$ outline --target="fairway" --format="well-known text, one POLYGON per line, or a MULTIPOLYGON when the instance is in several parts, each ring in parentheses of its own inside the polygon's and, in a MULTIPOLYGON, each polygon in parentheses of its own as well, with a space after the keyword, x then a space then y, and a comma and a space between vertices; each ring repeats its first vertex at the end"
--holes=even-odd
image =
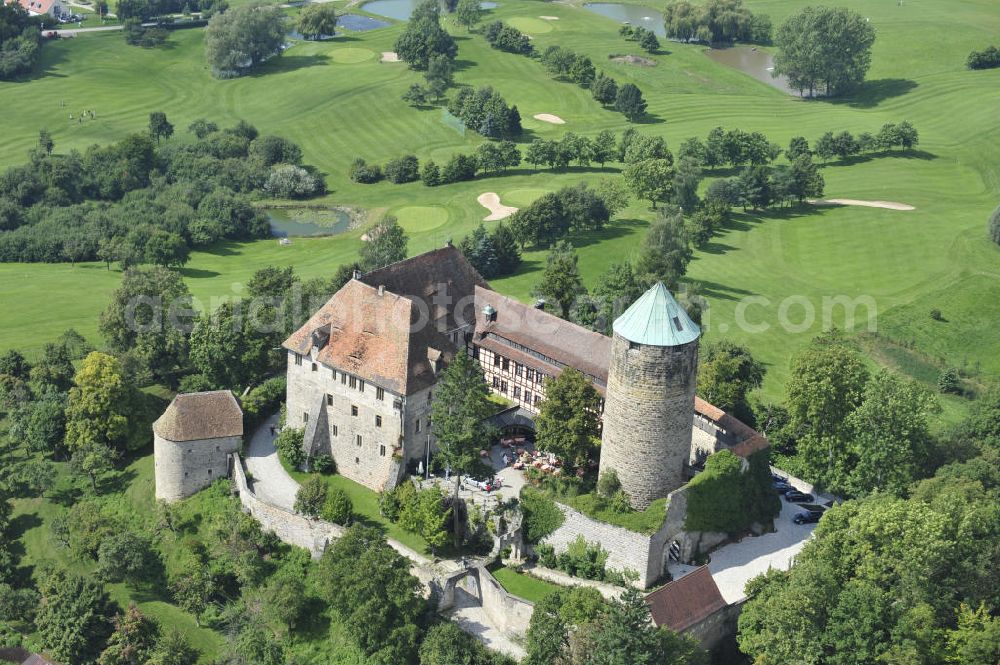
MULTIPOLYGON (((641 132, 665 137, 674 151, 687 136, 704 136, 714 125, 761 132, 783 146, 796 134, 813 141, 826 131, 876 131, 883 123, 910 120, 921 134, 915 153, 863 158, 823 166, 827 198, 903 202, 916 209, 904 211, 855 206, 806 207, 777 212, 737 214, 732 224, 695 255, 687 274, 711 306, 705 319, 706 339, 730 338, 746 344, 768 367, 764 395, 778 400, 788 375, 788 359, 826 324, 844 325, 849 319, 843 306, 824 309, 831 302, 871 302, 875 307, 853 307, 855 330, 871 329, 909 343, 936 362, 997 376, 1000 336, 993 334, 1000 286, 1000 249, 986 240, 985 218, 1000 201, 1000 123, 1000 70, 968 72, 963 65, 970 49, 985 47, 1000 31, 1000 12, 992 0, 925 0, 907 3, 838 0, 868 17, 878 33, 867 82, 855 96, 837 101, 803 101, 708 59, 702 46, 664 42, 652 68, 609 62, 609 54, 639 53, 639 47, 618 37, 616 23, 577 6, 510 0, 486 14, 529 33, 538 52, 555 44, 589 55, 597 66, 623 82, 636 82, 649 101, 649 119, 635 126, 641 132), (937 327, 927 314, 936 306, 948 322, 937 327)), ((378 163, 410 153, 442 164, 455 152, 471 153, 482 140, 472 131, 461 134, 443 122, 440 109, 412 109, 401 95, 422 77, 402 64, 380 64, 378 54, 392 50, 401 25, 322 42, 300 42, 252 76, 228 81, 212 80, 204 62, 201 30, 172 31, 168 48, 145 50, 125 45, 119 33, 93 34, 45 45, 38 73, 30 82, 0 83, 0 166, 23 163, 41 127, 51 130, 58 152, 110 142, 146 127, 149 111, 163 110, 179 130, 171 141, 190 140, 183 128, 200 116, 227 126, 241 119, 300 144, 305 161, 325 174, 330 193, 320 202, 396 213, 410 237, 410 255, 459 239, 478 225, 485 212, 475 199, 484 192, 497 192, 504 204, 520 207, 561 186, 618 176, 618 165, 537 172, 527 165, 505 174, 431 189, 419 183, 360 185, 348 180, 347 169, 356 156, 378 163), (96 109, 98 118, 81 123, 68 120, 68 109, 96 109)), ((457 83, 492 86, 521 111, 527 140, 622 130, 629 126, 620 114, 595 104, 587 90, 550 78, 537 60, 496 50, 447 19, 459 46, 457 83), (565 126, 532 119, 541 112, 560 117, 565 126)), ((0 265, 0 349, 19 347, 33 352, 71 325, 95 340, 97 316, 121 275, 98 264, 18 265, 0 265)), ((229 244, 194 254, 183 272, 194 294, 209 307, 211 297, 230 294, 261 265, 292 265, 304 277, 327 275, 356 256, 363 228, 330 238, 229 244)), ((605 230, 572 237, 588 287, 612 264, 635 256, 653 213, 643 201, 634 201, 605 230)), ((491 281, 494 288, 528 301, 545 261, 544 251, 527 251, 518 274, 491 281)), ((770 15, 775 24, 810 2, 803 0, 753 0, 750 8, 770 15)))

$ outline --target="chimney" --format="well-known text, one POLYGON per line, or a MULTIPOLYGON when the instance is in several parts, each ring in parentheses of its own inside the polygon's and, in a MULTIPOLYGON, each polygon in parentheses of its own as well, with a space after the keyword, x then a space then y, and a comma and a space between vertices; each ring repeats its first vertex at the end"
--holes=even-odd
POLYGON ((379 297, 384 296, 385 290, 385 286, 380 284, 378 287, 378 293, 379 297))
POLYGON ((357 280, 361 278, 362 274, 362 273, 359 269, 355 269, 353 272, 352 278, 357 280))
POLYGON ((451 238, 448 238, 446 241, 446 247, 451 247, 453 246, 453 242, 451 238))
POLYGON ((542 298, 538 298, 534 304, 534 308, 540 310, 545 310, 546 300, 542 298))
POLYGON ((497 311, 489 303, 482 308, 482 313, 486 322, 492 322, 496 320, 497 311))

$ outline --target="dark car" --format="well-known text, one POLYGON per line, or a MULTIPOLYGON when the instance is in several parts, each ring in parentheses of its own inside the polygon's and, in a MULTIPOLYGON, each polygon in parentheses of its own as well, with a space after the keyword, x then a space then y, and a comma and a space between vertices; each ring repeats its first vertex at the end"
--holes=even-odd
POLYGON ((772 472, 771 476, 773 481, 776 483, 787 483, 788 478, 779 474, 772 472))
POLYGON ((815 500, 812 494, 802 492, 793 489, 785 493, 785 500, 789 502, 801 503, 815 500))
POLYGON ((793 522, 796 524, 806 524, 818 522, 822 516, 824 511, 820 509, 816 510, 809 509, 798 513, 793 518, 793 522))
POLYGON ((773 481, 773 489, 780 494, 784 494, 788 492, 793 490, 792 486, 782 481, 773 481))

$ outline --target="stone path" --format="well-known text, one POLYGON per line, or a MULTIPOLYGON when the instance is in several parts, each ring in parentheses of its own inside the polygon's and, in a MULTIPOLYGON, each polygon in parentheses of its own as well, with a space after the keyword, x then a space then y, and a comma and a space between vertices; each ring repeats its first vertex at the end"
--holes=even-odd
POLYGON ((285 471, 278 458, 270 428, 277 425, 278 416, 274 415, 263 423, 253 435, 247 448, 245 462, 248 472, 252 477, 251 488, 260 499, 272 505, 288 510, 293 510, 295 497, 300 485, 285 471))
POLYGON ((455 592, 455 608, 448 612, 448 617, 457 624, 466 632, 474 636, 491 649, 505 653, 519 661, 525 657, 526 653, 522 646, 516 643, 502 632, 495 628, 487 616, 478 599, 460 587, 456 587, 455 592))

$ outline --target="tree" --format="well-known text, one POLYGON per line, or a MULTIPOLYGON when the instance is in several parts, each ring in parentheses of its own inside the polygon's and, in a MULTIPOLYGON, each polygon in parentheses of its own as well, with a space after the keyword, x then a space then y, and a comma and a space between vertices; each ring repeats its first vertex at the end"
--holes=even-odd
POLYGON ((570 589, 561 589, 548 594, 536 603, 530 620, 526 638, 526 652, 525 665, 567 665, 578 662, 584 662, 590 645, 590 636, 609 609, 608 604, 596 589, 587 587, 575 587, 570 589))
POLYGON ((498 276, 497 251, 493 236, 487 231, 484 224, 480 224, 470 235, 463 238, 459 245, 460 250, 478 272, 484 277, 488 279, 498 276))
POLYGON ((586 292, 578 266, 578 258, 571 244, 566 241, 558 241, 551 249, 546 259, 546 265, 540 281, 535 290, 535 295, 543 297, 556 304, 559 309, 558 314, 563 318, 567 318, 573 303, 577 297, 586 292))
POLYGON ((436 186, 441 184, 441 176, 439 167, 432 160, 428 160, 421 169, 421 179, 425 186, 436 186))
POLYGON ((187 365, 188 347, 187 337, 196 316, 191 304, 190 292, 179 274, 164 267, 126 270, 119 287, 114 293, 108 306, 101 315, 100 330, 110 350, 121 358, 138 384, 154 380, 161 380, 172 386, 176 380, 176 376, 187 365))
POLYGON ((747 166, 740 174, 738 181, 741 202, 745 209, 750 207, 756 210, 767 208, 774 201, 774 194, 772 186, 771 170, 765 166, 747 166))
POLYGON ((161 111, 157 111, 149 114, 149 130, 150 136, 156 140, 157 144, 163 139, 167 139, 174 134, 174 126, 169 122, 165 113, 161 111))
POLYGON ((126 582, 134 588, 151 581, 158 563, 157 556, 147 538, 128 530, 121 530, 99 544, 97 574, 100 579, 109 582, 126 582))
POLYGON ((146 665, 196 665, 200 656, 200 652, 192 647, 176 628, 172 628, 158 641, 157 646, 146 665))
POLYGON ((416 181, 419 177, 419 163, 417 157, 413 155, 407 155, 400 158, 392 160, 386 163, 384 170, 386 178, 391 182, 399 184, 416 181))
POLYGON ((188 126, 188 131, 195 134, 196 138, 200 140, 215 132, 219 129, 216 123, 203 119, 197 119, 188 126))
POLYGON ((171 233, 158 229, 149 236, 146 243, 144 254, 146 262, 166 267, 179 268, 189 261, 189 248, 185 240, 178 233, 171 233))
POLYGON ((105 591, 103 585, 63 570, 56 569, 44 571, 38 583, 38 589, 41 596, 35 621, 41 639, 50 653, 61 661, 74 663, 94 663, 114 628, 112 619, 116 612, 116 606, 105 591))
POLYGON ((419 665, 514 665, 514 661, 508 657, 487 648, 480 642, 453 622, 445 620, 431 626, 421 644, 419 651, 419 665))
POLYGON ((42 357, 30 368, 30 381, 32 388, 36 394, 52 389, 58 392, 66 392, 72 384, 75 372, 69 352, 65 345, 48 343, 44 345, 42 357))
POLYGON ((682 217, 677 211, 664 211, 651 226, 642 245, 635 269, 637 275, 647 286, 661 280, 671 291, 676 290, 680 278, 685 274, 687 266, 693 255, 682 217))
POLYGON ((362 270, 368 272, 402 260, 406 258, 408 238, 395 216, 387 215, 368 231, 369 241, 362 246, 360 254, 362 270))
POLYGON ((455 12, 456 21, 468 29, 470 29, 482 20, 483 12, 479 0, 459 0, 455 12))
POLYGON ((650 201, 654 210, 657 202, 667 200, 673 192, 676 173, 669 159, 646 159, 641 161, 627 164, 623 172, 626 183, 636 196, 650 201))
POLYGON ((328 3, 307 5, 302 9, 297 21, 298 32, 307 40, 311 40, 334 36, 337 23, 337 16, 335 7, 328 3))
POLYGON ((931 440, 929 416, 940 409, 932 394, 915 383, 882 370, 868 380, 860 406, 848 417, 854 461, 849 470, 847 484, 853 495, 858 496, 879 491, 902 496, 913 481, 925 475, 931 461, 931 440))
POLYGON ((109 636, 107 648, 102 652, 98 660, 98 665, 146 665, 152 656, 160 634, 160 627, 156 621, 145 616, 135 604, 130 604, 125 613, 117 615, 114 619, 114 632, 109 636))
POLYGON ((989 238, 996 244, 1000 245, 1000 205, 991 214, 987 223, 987 229, 989 238))
POLYGON ((22 440, 29 450, 36 452, 53 453, 64 449, 65 424, 66 422, 64 397, 58 392, 46 392, 36 400, 18 409, 10 414, 11 426, 9 434, 22 440))
POLYGON ((69 393, 69 402, 66 412, 66 445, 72 452, 93 444, 121 449, 125 447, 129 424, 129 408, 133 399, 131 386, 126 382, 120 362, 112 356, 98 352, 92 352, 84 360, 74 380, 76 385, 69 393))
POLYGON ((294 505, 294 509, 298 512, 312 518, 318 518, 322 511, 328 495, 328 486, 326 480, 320 476, 311 476, 300 486, 296 494, 294 505))
POLYGON ((645 115, 647 104, 637 86, 631 83, 626 83, 618 88, 615 100, 615 109, 625 115, 627 119, 633 122, 645 115))
POLYGON ((803 155, 812 155, 807 139, 800 136, 796 136, 791 139, 785 153, 788 159, 793 162, 799 157, 803 155))
POLYGON ((421 106, 427 103, 427 90, 419 84, 413 83, 402 96, 403 101, 407 102, 410 106, 421 106))
POLYGON ((279 624, 286 634, 291 632, 302 617, 306 610, 309 601, 302 573, 292 570, 284 570, 271 577, 261 594, 264 605, 264 615, 273 622, 279 624))
POLYGON ((209 21, 205 36, 206 56, 214 76, 222 78, 239 76, 258 66, 272 56, 280 55, 285 40, 284 13, 276 6, 253 2, 246 5, 241 5, 224 12, 214 14, 209 21))
POLYGON ((440 9, 435 0, 424 0, 413 12, 405 30, 395 43, 395 49, 401 60, 408 63, 411 68, 417 70, 426 70, 431 55, 440 54, 453 59, 457 53, 457 46, 454 40, 440 25, 440 9))
POLYGON ((450 509, 445 506, 445 497, 442 491, 434 486, 417 492, 413 499, 404 504, 399 513, 398 522, 401 527, 419 535, 428 543, 432 552, 446 544, 448 536, 446 528, 447 522, 450 515, 450 509))
POLYGON ((701 181, 701 166, 693 160, 685 158, 680 160, 676 169, 674 180, 673 192, 671 198, 671 202, 677 205, 684 211, 694 212, 699 206, 701 202, 698 196, 698 188, 701 181))
POLYGON ((599 416, 602 399, 592 384, 581 372, 571 368, 567 368, 555 378, 545 379, 545 399, 541 402, 540 411, 536 419, 537 436, 541 446, 574 466, 582 466, 592 454, 600 431, 599 416))
MULTIPOLYGON (((465 353, 458 353, 442 374, 435 391, 431 414, 433 425, 433 433, 437 441, 439 460, 455 475, 454 497, 458 496, 461 476, 475 468, 479 461, 479 451, 488 445, 489 431, 483 420, 494 412, 489 390, 478 362, 465 353)), ((458 511, 453 511, 456 522, 456 540, 459 532, 457 527, 458 511)))
POLYGON ((322 507, 321 516, 324 520, 345 526, 351 523, 353 516, 353 505, 349 495, 343 490, 339 488, 331 488, 328 492, 322 507))
POLYGON ((650 30, 645 30, 642 36, 639 40, 639 45, 645 50, 650 53, 656 53, 660 46, 659 42, 654 32, 650 30))
POLYGON ((808 90, 811 97, 821 84, 827 95, 839 95, 863 81, 870 65, 871 49, 875 39, 874 29, 866 19, 856 12, 844 8, 822 7, 807 7, 788 19, 779 27, 775 41, 778 50, 774 58, 774 74, 787 76, 791 86, 802 92, 808 90))
POLYGON ((613 78, 607 76, 602 72, 598 72, 594 80, 591 85, 591 94, 596 101, 605 106, 609 106, 616 103, 618 95, 618 86, 616 82, 613 78))
POLYGON ((326 549, 317 569, 317 587, 321 596, 342 621, 346 632, 367 655, 375 655, 383 663, 410 662, 416 651, 420 620, 426 611, 426 605, 420 594, 421 584, 410 572, 411 563, 389 546, 378 529, 355 524, 348 528, 343 536, 326 549))
POLYGON ((802 153, 793 160, 789 174, 791 179, 791 187, 789 193, 797 199, 800 203, 807 198, 815 198, 822 197, 825 189, 825 181, 808 153, 802 153))
POLYGON ((90 480, 92 492, 98 492, 98 479, 114 469, 114 463, 118 456, 118 451, 104 444, 95 442, 89 442, 79 447, 74 451, 70 460, 70 468, 76 473, 87 476, 90 480))
MULTIPOLYGON (((212 387, 237 389, 250 385, 260 379, 274 364, 270 349, 277 345, 273 334, 268 334, 270 328, 276 328, 279 335, 285 327, 273 321, 262 311, 266 305, 255 305, 253 300, 246 299, 241 301, 224 303, 213 312, 202 315, 195 324, 190 336, 190 358, 193 365, 212 387)), ((256 296, 260 298, 273 298, 277 296, 256 296)))
POLYGON ((810 346, 792 359, 791 376, 786 385, 786 405, 789 411, 791 429, 799 437, 798 448, 803 465, 812 475, 812 479, 829 484, 835 481, 846 451, 843 441, 849 415, 860 405, 869 376, 868 370, 858 353, 848 345, 839 332, 835 330, 814 339, 810 346))
POLYGON ((706 345, 701 350, 699 359, 698 378, 699 394, 707 401, 750 425, 755 426, 754 415, 747 398, 750 391, 760 387, 766 372, 765 365, 754 359, 748 349, 731 341, 724 340, 706 345))
POLYGON ((199 547, 187 552, 179 571, 171 574, 170 591, 175 602, 180 608, 194 616, 196 625, 200 626, 200 617, 207 607, 213 591, 213 583, 211 574, 206 563, 203 549, 199 547))
POLYGON ((244 626, 227 647, 227 652, 221 661, 235 665, 285 665, 287 661, 287 655, 283 643, 277 640, 273 633, 262 626, 253 623, 249 623, 244 626))
MULTIPOLYGON (((454 63, 453 58, 443 54, 434 54, 429 57, 427 70, 425 73, 425 79, 431 87, 442 92, 453 85, 454 63)), ((440 98, 440 95, 436 95, 435 98, 440 98)))

